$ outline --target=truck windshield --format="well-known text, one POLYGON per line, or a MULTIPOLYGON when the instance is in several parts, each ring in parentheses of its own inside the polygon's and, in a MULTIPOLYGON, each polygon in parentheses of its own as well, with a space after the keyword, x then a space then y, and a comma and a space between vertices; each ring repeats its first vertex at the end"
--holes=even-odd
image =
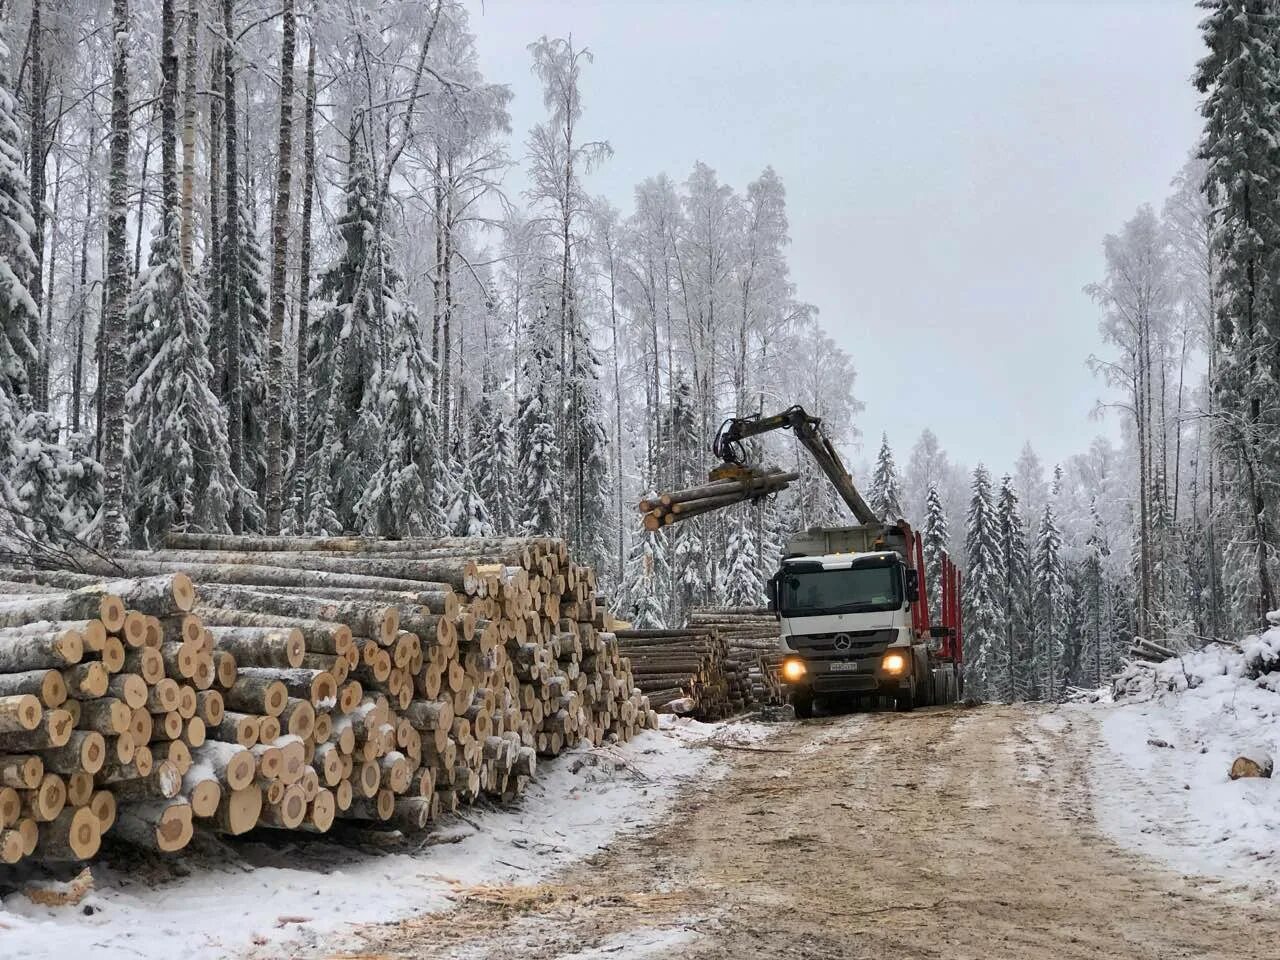
POLYGON ((778 611, 784 616, 799 616, 892 610, 901 607, 901 579, 896 565, 887 565, 789 573, 785 571, 779 579, 778 611))

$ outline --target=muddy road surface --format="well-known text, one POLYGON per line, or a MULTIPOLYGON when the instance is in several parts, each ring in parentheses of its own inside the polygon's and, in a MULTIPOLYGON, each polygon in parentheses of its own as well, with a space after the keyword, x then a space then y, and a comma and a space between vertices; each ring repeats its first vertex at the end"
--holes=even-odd
POLYGON ((990 706, 927 710, 912 714, 872 713, 805 721, 751 747, 721 749, 726 775, 685 793, 668 818, 648 832, 623 839, 545 885, 462 891, 457 911, 362 931, 364 949, 331 956, 414 958, 589 960, 649 957, 719 960, 758 958, 866 958, 870 960, 1073 960, 1077 958, 1271 960, 1280 955, 1280 906, 1189 881, 1121 849, 1101 835, 1092 818, 1087 765, 1095 735, 1088 714, 1065 712, 1042 724, 1041 708, 990 706))

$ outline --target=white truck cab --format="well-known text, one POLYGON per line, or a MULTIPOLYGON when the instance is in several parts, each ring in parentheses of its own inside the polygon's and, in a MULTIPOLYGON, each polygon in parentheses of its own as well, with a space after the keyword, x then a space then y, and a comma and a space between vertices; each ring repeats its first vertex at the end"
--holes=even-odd
POLYGON ((906 524, 885 527, 813 528, 787 544, 789 553, 769 585, 770 601, 780 620, 780 645, 785 655, 780 676, 789 687, 798 715, 809 716, 815 698, 830 695, 888 697, 902 710, 937 701, 936 638, 920 622, 920 584, 912 545, 916 537, 906 524))

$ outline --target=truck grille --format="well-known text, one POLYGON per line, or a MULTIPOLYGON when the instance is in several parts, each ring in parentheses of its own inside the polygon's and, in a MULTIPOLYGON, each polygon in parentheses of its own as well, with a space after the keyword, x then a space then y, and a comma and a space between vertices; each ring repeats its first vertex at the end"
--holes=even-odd
POLYGON ((794 650, 813 656, 836 659, 859 659, 883 652, 886 647, 897 638, 897 630, 882 630, 859 631, 787 637, 787 641, 794 650))

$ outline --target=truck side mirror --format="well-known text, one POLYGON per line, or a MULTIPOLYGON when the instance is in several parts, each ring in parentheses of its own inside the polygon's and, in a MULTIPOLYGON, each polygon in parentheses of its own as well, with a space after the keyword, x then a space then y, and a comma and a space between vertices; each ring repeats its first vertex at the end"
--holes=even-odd
POLYGON ((906 590, 907 598, 910 603, 914 603, 918 601, 919 597, 919 574, 917 570, 909 569, 906 572, 906 590))
POLYGON ((768 609, 772 612, 777 612, 777 577, 775 576, 768 579, 765 584, 768 609))

